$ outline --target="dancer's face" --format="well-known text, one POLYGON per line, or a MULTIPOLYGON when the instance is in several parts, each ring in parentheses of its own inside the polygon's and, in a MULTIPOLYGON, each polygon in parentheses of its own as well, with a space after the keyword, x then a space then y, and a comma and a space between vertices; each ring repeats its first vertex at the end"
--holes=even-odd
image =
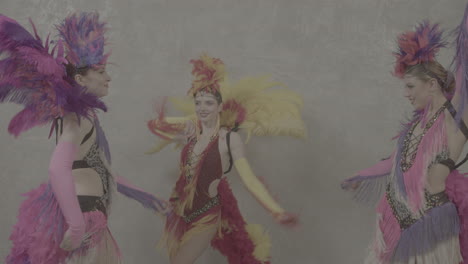
POLYGON ((87 88, 88 92, 89 92, 99 97, 103 97, 108 94, 109 84, 111 80, 110 76, 108 74, 104 65, 91 68, 83 75, 77 74, 74 79, 81 85, 87 88))
POLYGON ((415 109, 416 110, 422 110, 427 106, 431 99, 431 85, 430 80, 426 82, 414 76, 410 75, 405 75, 403 79, 405 86, 404 91, 404 95, 410 102, 415 109))
POLYGON ((194 98, 196 114, 199 120, 203 122, 210 122, 215 121, 218 116, 218 114, 222 109, 222 105, 218 103, 217 99, 216 98, 213 94, 205 92, 202 91, 197 93, 194 98))

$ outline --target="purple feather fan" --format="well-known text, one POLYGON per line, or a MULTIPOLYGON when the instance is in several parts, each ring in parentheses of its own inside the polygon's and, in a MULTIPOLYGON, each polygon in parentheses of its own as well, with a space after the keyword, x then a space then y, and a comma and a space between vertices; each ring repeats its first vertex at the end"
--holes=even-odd
POLYGON ((64 40, 67 51, 67 60, 77 68, 94 66, 100 64, 105 64, 109 54, 104 54, 104 47, 106 43, 106 39, 104 35, 107 30, 106 23, 102 22, 99 22, 99 14, 96 12, 83 12, 78 14, 73 14, 69 16, 59 25, 57 27, 60 37, 64 40))
POLYGON ((0 54, 2 58, 0 62, 0 102, 11 102, 24 105, 24 109, 15 115, 10 122, 8 129, 11 134, 18 136, 23 132, 33 127, 50 123, 56 118, 61 117, 68 113, 73 113, 80 117, 89 118, 94 109, 99 109, 106 111, 106 106, 98 97, 86 92, 85 88, 80 86, 66 74, 63 41, 58 41, 51 50, 49 46, 52 42, 47 38, 44 44, 38 35, 33 23, 34 36, 14 20, 0 14, 0 54))
POLYGON ((462 117, 468 102, 468 41, 468 4, 465 9, 464 17, 460 24, 457 28, 455 32, 457 34, 456 43, 456 53, 452 63, 452 67, 455 66, 456 80, 456 92, 460 97, 459 106, 457 110, 456 121, 460 123, 461 117, 462 117))

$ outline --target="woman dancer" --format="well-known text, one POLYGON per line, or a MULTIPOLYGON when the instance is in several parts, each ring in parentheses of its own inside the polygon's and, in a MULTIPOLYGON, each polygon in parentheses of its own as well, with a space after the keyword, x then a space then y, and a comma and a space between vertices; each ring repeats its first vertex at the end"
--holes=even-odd
POLYGON ((57 135, 57 143, 50 161, 48 181, 27 193, 19 211, 18 220, 10 236, 13 246, 6 260, 6 264, 63 263, 120 263, 121 259, 119 249, 107 226, 107 219, 113 191, 116 181, 118 191, 129 197, 134 198, 145 206, 157 212, 165 208, 164 202, 149 194, 129 184, 124 178, 112 174, 109 165, 111 160, 108 143, 100 126, 96 114, 98 110, 106 111, 106 106, 100 99, 107 95, 110 79, 106 71, 106 62, 109 54, 104 54, 106 23, 99 21, 99 13, 81 13, 69 15, 57 28, 60 38, 50 52, 52 42, 48 38, 43 42, 34 28, 34 37, 14 20, 0 15, 0 52, 6 57, 0 61, 0 102, 13 102, 24 105, 24 109, 11 120, 8 131, 15 136, 33 127, 52 123, 51 134, 55 128, 57 135))
POLYGON ((176 118, 165 117, 164 107, 159 109, 159 118, 149 121, 148 126, 152 132, 165 140, 155 151, 172 142, 184 144, 181 154, 180 167, 180 175, 170 199, 174 212, 167 217, 165 232, 162 242, 167 248, 172 264, 194 263, 210 243, 216 249, 226 256, 231 264, 240 264, 269 263, 269 239, 263 232, 260 226, 247 224, 240 213, 234 196, 229 186, 226 175, 234 165, 246 187, 280 224, 293 225, 297 224, 297 217, 286 212, 269 194, 266 188, 254 175, 245 156, 243 143, 236 129, 245 129, 248 135, 285 135, 305 137, 305 130, 300 115, 301 100, 298 95, 285 89, 267 91, 267 89, 280 85, 265 78, 256 78, 244 79, 233 85, 225 82, 224 64, 221 60, 204 55, 198 60, 192 60, 194 80, 188 93, 192 98, 173 101, 182 109, 187 110, 188 117, 176 118))
POLYGON ((426 22, 418 25, 414 31, 404 33, 398 37, 399 50, 395 54, 397 59, 394 74, 403 80, 405 87, 405 96, 415 109, 415 114, 409 123, 405 124, 398 138, 396 149, 391 156, 372 167, 358 172, 358 175, 343 182, 342 187, 354 191, 356 200, 368 202, 380 200, 377 206, 377 231, 375 240, 366 263, 438 263, 457 264, 468 258, 466 239, 467 223, 467 199, 468 183, 456 169, 460 164, 454 163, 459 158, 468 136, 467 122, 467 69, 468 57, 466 51, 467 39, 467 9, 464 20, 459 28, 458 47, 455 62, 457 73, 456 81, 452 76, 435 58, 437 51, 446 45, 442 38, 442 32, 437 25, 431 25, 426 22))

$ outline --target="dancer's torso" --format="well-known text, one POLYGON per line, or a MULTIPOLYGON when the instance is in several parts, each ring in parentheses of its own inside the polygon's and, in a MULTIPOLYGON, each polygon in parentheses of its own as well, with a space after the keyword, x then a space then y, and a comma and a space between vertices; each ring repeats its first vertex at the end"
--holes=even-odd
MULTIPOLYGON (((451 170, 445 165, 438 162, 441 160, 450 159, 456 162, 459 158, 466 140, 465 135, 461 131, 446 108, 443 113, 439 118, 443 119, 445 127, 447 146, 446 150, 438 154, 438 157, 430 167, 425 169, 429 170, 427 171, 426 189, 431 194, 436 194, 445 191, 445 181, 451 170)), ((414 128, 413 134, 418 135, 423 132, 423 128, 417 123, 414 128)), ((416 151, 422 151, 419 147, 416 151)))
POLYGON ((76 192, 78 196, 87 196, 100 197, 105 204, 107 204, 110 196, 111 188, 111 180, 112 180, 109 167, 103 156, 102 152, 99 148, 96 141, 96 130, 93 123, 83 118, 80 125, 80 143, 78 153, 72 167, 72 174, 74 178, 76 192))
POLYGON ((193 197, 193 202, 191 208, 186 207, 184 211, 184 217, 189 221, 210 209, 219 205, 219 199, 217 195, 217 186, 222 179, 225 171, 222 167, 229 167, 228 153, 225 135, 227 131, 223 130, 212 138, 205 148, 196 148, 197 140, 193 139, 188 142, 182 151, 182 157, 181 161, 182 169, 181 177, 177 183, 185 182, 186 186, 193 182, 195 190, 193 197), (193 150, 203 149, 203 151, 197 152, 193 150))
POLYGON ((404 141, 399 162, 397 161, 395 170, 397 171, 401 169, 404 182, 405 195, 402 195, 400 190, 397 195, 398 183, 398 174, 394 170, 392 180, 386 190, 386 200, 390 205, 395 216, 403 229, 408 227, 414 223, 427 211, 450 201, 445 192, 445 181, 450 172, 450 168, 446 165, 444 165, 444 161, 451 160, 457 160, 466 141, 465 135, 459 130, 449 112, 446 109, 442 108, 422 126, 418 119, 409 129, 407 133, 403 135, 404 141), (422 202, 421 207, 416 206, 418 197, 422 197, 422 202), (422 181, 422 185, 410 183, 422 181), (427 172, 425 179, 422 175, 427 172), (421 186, 419 189, 414 186, 421 186))

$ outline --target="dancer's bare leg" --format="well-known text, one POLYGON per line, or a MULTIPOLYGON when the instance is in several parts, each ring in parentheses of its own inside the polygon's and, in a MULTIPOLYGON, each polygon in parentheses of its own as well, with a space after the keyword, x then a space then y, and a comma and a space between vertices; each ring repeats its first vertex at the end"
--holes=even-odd
POLYGON ((188 240, 185 244, 180 247, 175 256, 171 258, 171 264, 194 264, 197 258, 201 256, 208 246, 213 238, 217 231, 217 225, 213 225, 213 226, 202 232, 195 235, 188 240))

